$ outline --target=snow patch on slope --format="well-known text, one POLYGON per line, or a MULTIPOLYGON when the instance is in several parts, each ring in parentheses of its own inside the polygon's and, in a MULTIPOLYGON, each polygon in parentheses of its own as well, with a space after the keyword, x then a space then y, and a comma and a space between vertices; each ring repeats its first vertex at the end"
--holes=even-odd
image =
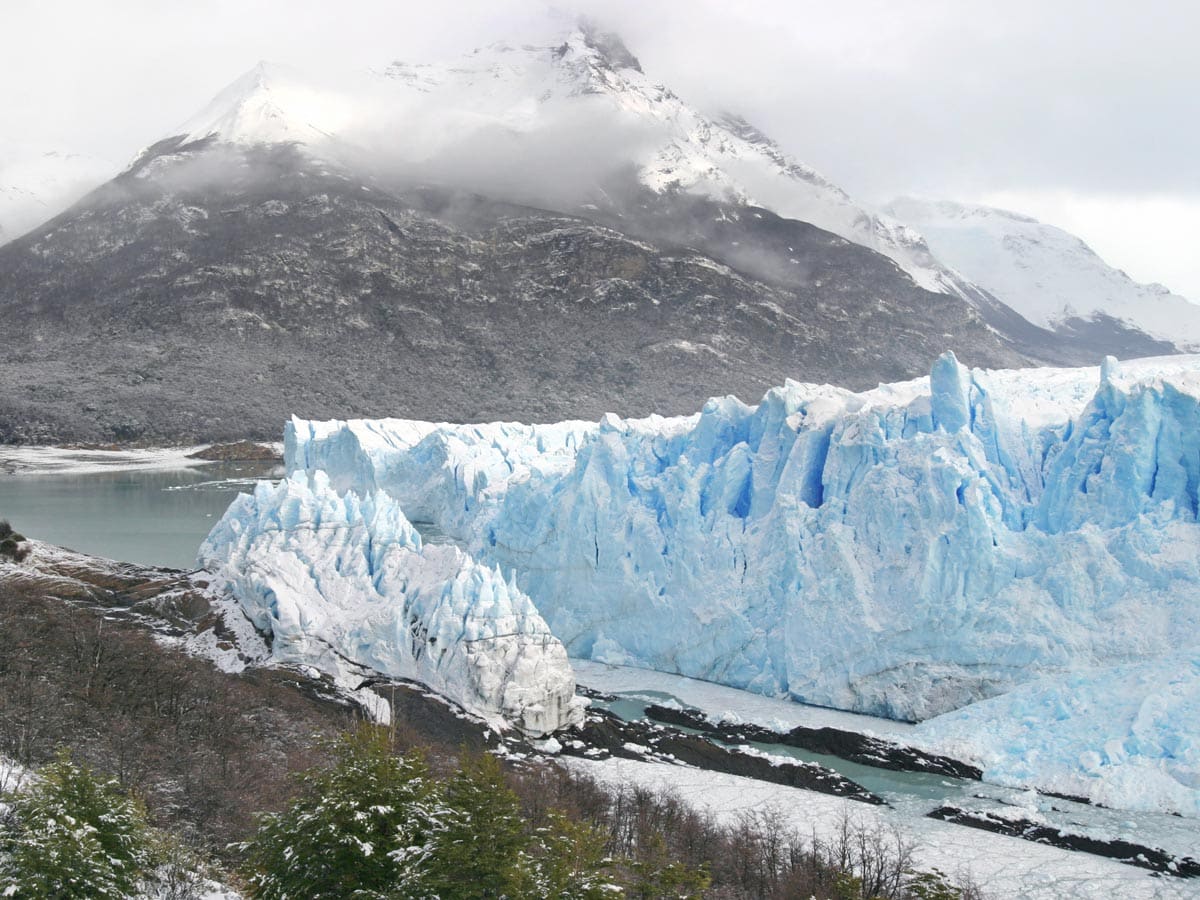
POLYGON ((1070 233, 1022 215, 988 207, 904 198, 889 204, 887 211, 920 229, 934 254, 1033 323, 1052 330, 1075 318, 1090 320, 1103 315, 1190 352, 1200 349, 1200 307, 1160 285, 1137 283, 1122 271, 1109 266, 1081 240, 1070 233))

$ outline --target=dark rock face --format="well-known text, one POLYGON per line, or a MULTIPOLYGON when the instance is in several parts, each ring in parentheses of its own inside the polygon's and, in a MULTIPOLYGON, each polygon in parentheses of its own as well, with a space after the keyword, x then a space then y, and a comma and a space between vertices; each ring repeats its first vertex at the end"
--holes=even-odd
POLYGON ((786 377, 863 387, 920 374, 947 348, 974 365, 1011 366, 1029 362, 1021 346, 990 329, 978 309, 960 299, 920 290, 888 259, 821 230, 758 210, 687 199, 641 198, 626 209, 587 210, 588 219, 435 190, 402 189, 314 162, 286 144, 246 149, 165 141, 130 170, 45 226, 0 249, 0 442, 276 440, 286 417, 398 416, 439 420, 549 419, 692 412, 709 396, 732 393, 751 403, 786 377))
POLYGON ((590 710, 583 724, 561 733, 564 755, 593 759, 619 758, 680 763, 699 768, 842 797, 873 805, 884 805, 885 801, 852 780, 818 764, 805 762, 783 762, 728 749, 705 738, 646 721, 631 722, 622 720, 607 710, 590 710))

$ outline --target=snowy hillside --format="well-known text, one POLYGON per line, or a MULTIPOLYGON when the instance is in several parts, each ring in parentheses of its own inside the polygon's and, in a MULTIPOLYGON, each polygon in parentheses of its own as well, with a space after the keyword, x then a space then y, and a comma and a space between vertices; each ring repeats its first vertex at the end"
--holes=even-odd
POLYGON ((97 158, 79 154, 47 152, 42 154, 0 153, 0 243, 12 240, 56 215, 115 173, 117 167, 97 158))
POLYGON ((796 161, 763 134, 735 115, 706 116, 645 74, 636 59, 615 36, 580 27, 555 43, 541 46, 494 44, 451 64, 419 65, 398 62, 372 73, 349 74, 335 82, 323 83, 282 67, 261 63, 236 81, 177 131, 187 143, 216 135, 223 141, 245 144, 295 141, 319 156, 343 162, 366 162, 399 174, 440 180, 521 201, 553 205, 610 200, 600 186, 631 168, 644 187, 659 193, 678 190, 765 207, 784 217, 807 222, 892 258, 923 287, 957 294, 970 289, 932 257, 919 235, 889 218, 874 215, 812 169, 796 161))
POLYGON ((904 198, 890 204, 887 211, 920 230, 936 256, 1035 324, 1054 330, 1070 326, 1073 319, 1088 321, 1107 316, 1187 351, 1200 350, 1200 307, 1158 284, 1141 284, 1109 265, 1075 235, 1025 216, 989 207, 904 198))
MULTIPOLYGON (((1060 785, 1068 772, 1073 791, 1113 801, 1200 814, 1200 747, 1193 718, 1200 668, 1165 662, 1197 656, 1194 621, 1199 612, 1200 359, 1188 356, 1077 370, 968 371, 946 356, 930 377, 857 394, 832 387, 789 383, 752 408, 731 399, 712 400, 698 416, 538 427, 293 422, 289 427, 287 460, 291 469, 325 469, 340 489, 389 492, 407 512, 458 538, 477 560, 511 572, 573 655, 669 671, 833 707, 911 719, 927 719, 1030 684, 1029 694, 1012 693, 1012 715, 1043 734, 1044 753, 1031 762, 999 725, 971 751, 997 778, 1060 785), (1078 704, 1064 716, 1058 677, 1125 686, 1126 705, 1078 704)), ((950 727, 930 733, 958 741, 950 727)))

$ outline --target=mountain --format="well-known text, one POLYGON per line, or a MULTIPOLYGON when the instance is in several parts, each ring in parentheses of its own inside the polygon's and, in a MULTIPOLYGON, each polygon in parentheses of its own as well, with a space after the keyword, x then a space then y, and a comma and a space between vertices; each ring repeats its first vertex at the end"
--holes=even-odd
POLYGON ((786 376, 863 387, 915 375, 948 346, 974 365, 1094 361, 1097 348, 1040 330, 936 261, 916 234, 869 212, 739 119, 706 117, 651 80, 618 39, 584 27, 547 47, 492 46, 449 66, 395 65, 325 83, 265 63, 252 69, 174 133, 146 149, 124 172, 48 223, 0 249, 0 384, 0 441, 175 441, 272 437, 287 415, 546 420, 686 411, 712 395, 734 393, 751 400, 786 376))
POLYGON ((1138 339, 1159 342, 1190 353, 1200 349, 1200 306, 1158 284, 1141 284, 1109 265, 1079 238, 1065 231, 1020 214, 984 206, 903 198, 888 204, 887 211, 919 228, 935 255, 1034 324, 1063 336, 1115 343, 1138 339))
POLYGON ((36 154, 0 153, 0 244, 16 238, 55 215, 115 174, 118 167, 103 160, 88 155, 50 151, 36 154))

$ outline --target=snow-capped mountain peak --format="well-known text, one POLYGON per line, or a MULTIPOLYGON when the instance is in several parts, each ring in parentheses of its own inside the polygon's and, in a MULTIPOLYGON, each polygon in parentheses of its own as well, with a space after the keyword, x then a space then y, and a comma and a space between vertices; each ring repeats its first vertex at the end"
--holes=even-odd
POLYGON ((190 142, 215 136, 227 142, 246 144, 292 142, 317 145, 344 128, 352 126, 357 110, 351 94, 311 82, 297 71, 261 60, 217 95, 202 111, 182 125, 176 132, 190 142))
POLYGON ((919 235, 863 207, 816 171, 794 159, 758 129, 734 114, 708 116, 650 77, 620 38, 585 22, 552 41, 535 44, 491 44, 448 64, 394 62, 382 69, 351 74, 336 81, 316 81, 280 66, 260 64, 238 79, 176 133, 191 141, 210 138, 237 144, 293 143, 322 158, 339 157, 346 148, 392 172, 445 182, 485 193, 520 185, 527 193, 515 198, 556 208, 553 198, 530 196, 529 189, 554 180, 559 193, 580 198, 616 172, 634 171, 642 187, 657 193, 688 192, 728 202, 761 206, 787 218, 804 221, 890 257, 923 288, 970 296, 969 286, 935 260, 919 235))
POLYGON ((1063 230, 1018 213, 980 205, 902 198, 888 205, 888 211, 919 228, 938 257, 1035 324, 1053 330, 1072 329, 1108 318, 1186 350, 1200 349, 1200 307, 1159 284, 1141 284, 1107 263, 1081 239, 1063 230))

